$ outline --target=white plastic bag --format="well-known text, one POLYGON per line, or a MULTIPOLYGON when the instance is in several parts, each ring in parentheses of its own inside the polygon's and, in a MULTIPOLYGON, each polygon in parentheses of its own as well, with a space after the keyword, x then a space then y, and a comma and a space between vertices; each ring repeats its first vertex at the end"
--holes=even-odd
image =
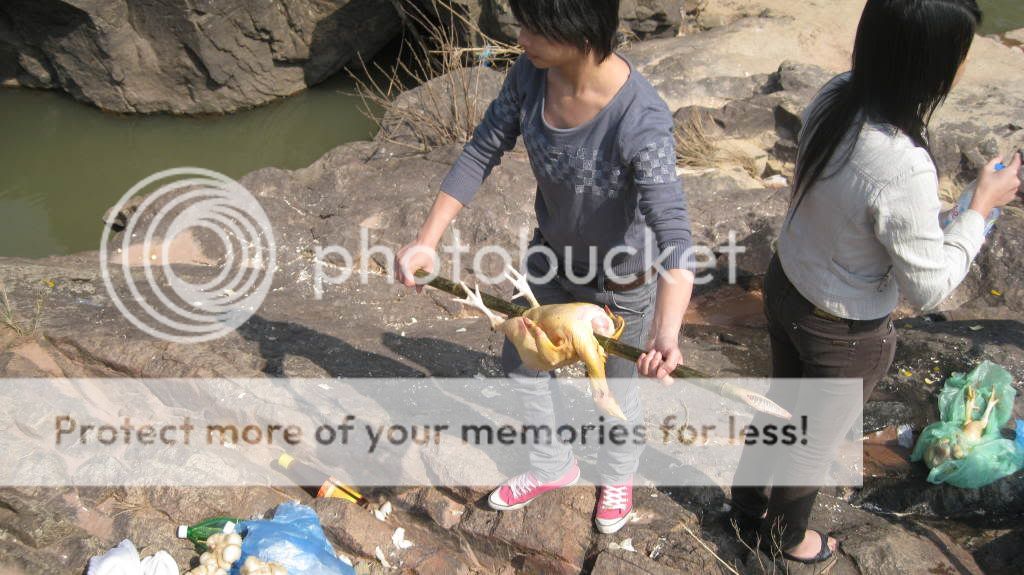
POLYGON ((86 575, 180 575, 180 571, 172 557, 165 551, 160 551, 154 555, 141 560, 134 544, 126 538, 117 546, 102 555, 91 557, 86 575))
POLYGON ((142 575, 180 575, 178 567, 173 558, 165 551, 162 550, 153 555, 142 559, 141 563, 142 575))

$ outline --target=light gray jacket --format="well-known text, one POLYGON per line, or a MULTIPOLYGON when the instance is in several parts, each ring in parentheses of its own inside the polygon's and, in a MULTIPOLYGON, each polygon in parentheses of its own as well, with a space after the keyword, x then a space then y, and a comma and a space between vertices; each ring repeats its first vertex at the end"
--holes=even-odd
POLYGON ((927 152, 891 126, 869 123, 864 126, 849 161, 836 172, 837 157, 825 170, 825 176, 810 188, 795 214, 792 210, 778 240, 778 252, 784 271, 798 291, 814 305, 839 317, 862 320, 882 318, 897 308, 900 292, 916 309, 926 311, 939 306, 964 279, 984 242, 985 219, 979 213, 968 209, 943 231, 939 223, 940 204, 936 169, 927 152))

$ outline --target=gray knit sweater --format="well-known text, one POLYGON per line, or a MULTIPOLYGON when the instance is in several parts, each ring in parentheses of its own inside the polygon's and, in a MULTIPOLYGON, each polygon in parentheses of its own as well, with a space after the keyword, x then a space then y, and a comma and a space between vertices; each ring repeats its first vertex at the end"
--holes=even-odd
POLYGON ((555 129, 543 120, 547 72, 536 68, 525 55, 512 67, 498 97, 491 103, 480 125, 441 185, 442 190, 467 205, 485 178, 522 135, 538 185, 535 206, 539 230, 549 245, 578 271, 604 265, 605 257, 614 249, 610 262, 613 274, 622 275, 643 272, 658 258, 665 269, 693 268, 690 225, 681 183, 676 174, 672 115, 653 87, 630 65, 630 76, 617 94, 593 119, 573 129, 555 129))

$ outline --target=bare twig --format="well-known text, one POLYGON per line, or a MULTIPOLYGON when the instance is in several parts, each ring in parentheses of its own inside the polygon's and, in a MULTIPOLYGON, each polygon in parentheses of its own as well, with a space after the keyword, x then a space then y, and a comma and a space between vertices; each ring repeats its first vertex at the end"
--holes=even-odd
POLYGON ((373 72, 361 61, 362 74, 352 74, 362 103, 362 113, 384 129, 381 138, 387 142, 424 151, 440 145, 467 142, 483 116, 489 97, 481 97, 480 72, 473 69, 482 63, 498 67, 513 61, 521 52, 519 48, 491 38, 447 0, 437 0, 432 14, 427 14, 414 2, 396 2, 412 39, 403 43, 398 60, 392 68, 387 70, 376 64, 373 72), (418 105, 410 106, 400 103, 397 96, 416 85, 420 88, 418 105), (472 35, 480 38, 486 45, 482 47, 462 46, 462 39, 472 35), (388 132, 393 128, 401 128, 411 133, 412 138, 394 139, 388 132))
MULTIPOLYGON (((755 545, 751 546, 746 540, 743 535, 736 520, 732 519, 730 522, 737 539, 743 547, 755 557, 757 561, 762 573, 768 573, 767 569, 761 558, 761 555, 756 547, 760 547, 760 541, 761 537, 759 532, 756 534, 755 545)), ((772 572, 774 573, 775 567, 773 563, 772 572)))

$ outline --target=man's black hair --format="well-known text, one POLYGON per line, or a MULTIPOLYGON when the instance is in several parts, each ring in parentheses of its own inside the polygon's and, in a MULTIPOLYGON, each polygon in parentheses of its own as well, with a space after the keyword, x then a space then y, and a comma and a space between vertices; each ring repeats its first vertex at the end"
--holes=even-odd
POLYGON ((518 23, 528 31, 539 35, 549 40, 574 46, 587 53, 594 53, 599 62, 604 61, 614 50, 619 23, 619 0, 510 0, 511 9, 518 23))

